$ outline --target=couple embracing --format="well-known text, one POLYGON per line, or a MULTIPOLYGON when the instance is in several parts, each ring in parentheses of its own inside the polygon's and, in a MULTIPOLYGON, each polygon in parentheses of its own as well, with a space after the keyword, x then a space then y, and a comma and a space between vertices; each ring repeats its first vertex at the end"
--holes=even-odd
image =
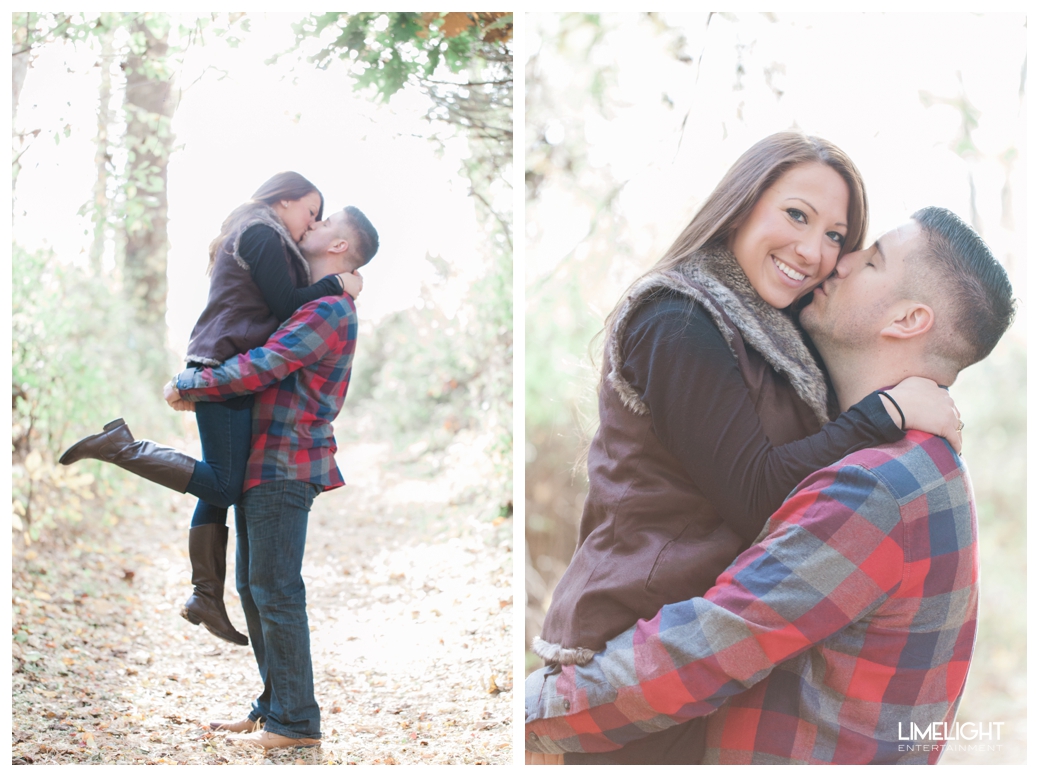
POLYGON ((357 334, 356 298, 363 284, 358 271, 378 251, 378 233, 361 211, 351 205, 324 218, 324 198, 314 185, 298 173, 286 172, 273 176, 227 218, 210 247, 210 286, 208 302, 191 335, 186 368, 164 388, 165 399, 176 410, 195 410, 204 457, 201 461, 148 440, 135 440, 123 418, 108 423, 102 432, 80 440, 62 455, 62 465, 88 458, 109 462, 166 487, 200 497, 188 531, 193 591, 180 613, 187 620, 234 644, 251 644, 264 688, 243 720, 212 722, 210 727, 235 733, 242 742, 264 748, 320 744, 320 713, 315 697, 302 566, 309 510, 317 493, 344 485, 334 458, 336 447, 331 423, 341 410, 347 390, 357 334), (236 505, 236 583, 246 618, 248 637, 239 633, 229 621, 223 602, 228 532, 227 507, 236 505))
POLYGON ((548 665, 526 678, 527 763, 935 763, 941 753, 940 724, 952 722, 964 687, 976 630, 978 569, 977 528, 971 488, 960 456, 962 423, 946 389, 962 369, 986 357, 1012 322, 1014 305, 1008 276, 976 232, 949 211, 929 206, 864 248, 868 203, 860 174, 846 154, 822 139, 786 131, 761 140, 737 161, 661 261, 631 286, 606 321, 606 346, 599 396, 600 426, 588 452, 589 489, 575 555, 554 593, 542 632, 531 647, 548 665))

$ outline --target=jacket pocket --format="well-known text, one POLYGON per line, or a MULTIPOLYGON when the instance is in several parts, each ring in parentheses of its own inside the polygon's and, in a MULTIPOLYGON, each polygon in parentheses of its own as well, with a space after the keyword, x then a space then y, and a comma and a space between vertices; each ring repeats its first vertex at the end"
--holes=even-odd
POLYGON ((713 586, 717 578, 740 553, 742 542, 741 538, 722 523, 707 530, 695 521, 690 521, 676 537, 665 544, 658 553, 645 584, 646 592, 655 598, 660 605, 681 601, 702 595, 713 586))

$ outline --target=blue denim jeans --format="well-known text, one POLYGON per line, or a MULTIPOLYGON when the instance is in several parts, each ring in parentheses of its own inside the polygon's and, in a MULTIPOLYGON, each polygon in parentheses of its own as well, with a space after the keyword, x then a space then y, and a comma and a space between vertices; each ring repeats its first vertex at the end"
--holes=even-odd
POLYGON ((192 527, 213 523, 225 526, 227 508, 240 499, 250 449, 252 428, 251 417, 251 402, 244 405, 241 401, 230 404, 221 402, 196 402, 196 416, 202 448, 203 460, 196 463, 186 491, 199 498, 191 523, 192 527))
POLYGON ((236 582, 245 614, 248 632, 264 687, 248 716, 253 720, 266 719, 265 730, 292 738, 320 738, 320 712, 315 699, 305 589, 301 573, 309 511, 320 486, 299 481, 275 481, 258 485, 246 491, 236 508, 237 554, 236 559, 236 582))

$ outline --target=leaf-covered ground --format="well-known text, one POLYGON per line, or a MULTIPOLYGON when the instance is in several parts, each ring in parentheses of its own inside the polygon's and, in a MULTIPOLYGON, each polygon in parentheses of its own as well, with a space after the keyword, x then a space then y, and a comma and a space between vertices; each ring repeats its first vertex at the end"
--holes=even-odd
MULTIPOLYGON (((260 686, 252 651, 223 642, 178 617, 181 604, 190 590, 186 542, 192 498, 170 494, 167 512, 91 532, 68 533, 27 549, 17 548, 13 564, 13 760, 15 764, 113 763, 125 764, 376 763, 511 764, 512 519, 496 517, 499 504, 483 489, 471 452, 481 446, 458 441, 444 452, 428 453, 419 445, 395 455, 387 444, 343 444, 338 455, 348 486, 317 497, 311 515, 303 572, 307 590, 316 686, 324 736, 321 748, 264 751, 243 747, 206 728, 209 720, 243 718, 260 686)), ((232 621, 244 632, 244 619, 232 584, 226 598, 232 621)), ((228 580, 233 581, 233 552, 229 552, 228 580)))

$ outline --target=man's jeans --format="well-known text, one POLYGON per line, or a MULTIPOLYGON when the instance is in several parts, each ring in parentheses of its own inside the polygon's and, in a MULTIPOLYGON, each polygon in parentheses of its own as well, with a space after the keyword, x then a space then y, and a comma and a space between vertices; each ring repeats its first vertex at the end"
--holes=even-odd
POLYGON ((322 489, 311 483, 292 481, 275 481, 261 484, 246 491, 236 509, 237 552, 236 561, 236 581, 246 619, 249 635, 264 688, 249 714, 250 719, 266 719, 265 730, 292 738, 320 738, 320 713, 315 699, 304 583, 301 574, 309 511, 314 498, 322 489))

